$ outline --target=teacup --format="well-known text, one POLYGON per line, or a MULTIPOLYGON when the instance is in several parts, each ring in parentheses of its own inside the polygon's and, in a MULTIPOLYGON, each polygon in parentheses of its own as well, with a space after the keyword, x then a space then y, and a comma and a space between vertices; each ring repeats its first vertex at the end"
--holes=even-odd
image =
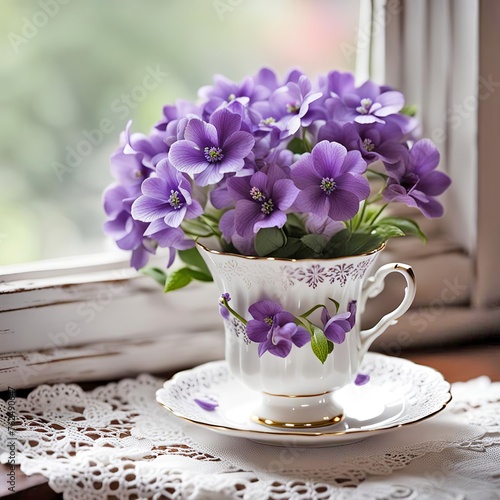
MULTIPOLYGON (((280 304, 285 310, 298 317, 318 304, 327 306, 332 317, 336 312, 335 301, 338 305, 338 313, 344 313, 355 303, 354 326, 346 335, 344 342, 336 344, 324 363, 319 360, 308 343, 301 347, 293 346, 287 357, 279 357, 267 352, 258 357, 258 344, 249 339, 243 322, 231 315, 224 321, 226 340, 225 356, 231 372, 247 386, 261 393, 261 404, 252 411, 251 419, 264 425, 286 428, 309 428, 335 424, 343 419, 343 410, 335 400, 334 393, 353 382, 358 373, 364 355, 374 340, 408 310, 414 298, 416 290, 415 278, 411 267, 405 264, 395 263, 383 265, 373 273, 374 266, 385 245, 370 253, 333 259, 287 259, 254 257, 220 252, 198 244, 198 249, 209 268, 220 292, 230 294, 230 307, 246 320, 253 319, 248 311, 250 306, 262 300, 270 300, 280 304), (406 280, 405 296, 399 306, 384 316, 374 327, 367 330, 361 330, 361 318, 367 299, 377 295, 383 290, 385 277, 394 272, 402 274, 406 280)), ((320 307, 307 319, 322 328, 320 307)))

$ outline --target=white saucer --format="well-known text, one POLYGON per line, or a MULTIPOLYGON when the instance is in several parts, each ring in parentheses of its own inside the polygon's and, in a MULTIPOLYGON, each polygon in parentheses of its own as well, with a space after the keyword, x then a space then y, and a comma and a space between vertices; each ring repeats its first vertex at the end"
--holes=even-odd
POLYGON ((351 385, 338 391, 335 397, 344 408, 345 418, 338 424, 321 428, 296 430, 273 428, 255 423, 249 418, 260 397, 258 393, 246 387, 230 373, 225 361, 211 362, 177 374, 158 391, 156 397, 159 404, 178 417, 218 433, 246 438, 263 444, 293 446, 328 446, 351 443, 375 435, 428 419, 443 410, 451 399, 450 386, 440 373, 431 368, 415 364, 407 360, 378 354, 367 353, 360 372, 370 374, 370 381, 364 386, 351 385), (212 411, 202 409, 194 400, 215 400, 219 405, 212 411))

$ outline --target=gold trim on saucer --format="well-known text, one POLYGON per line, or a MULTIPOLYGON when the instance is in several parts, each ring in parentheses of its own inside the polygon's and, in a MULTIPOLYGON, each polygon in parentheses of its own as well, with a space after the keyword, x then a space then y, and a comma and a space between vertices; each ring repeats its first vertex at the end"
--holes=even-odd
MULTIPOLYGON (((445 409, 452 399, 451 384, 445 380, 442 374, 437 370, 431 367, 424 367, 436 373, 447 386, 446 399, 439 408, 428 414, 414 420, 395 424, 391 424, 375 428, 361 429, 348 429, 341 431, 333 431, 301 432, 300 430, 294 431, 291 427, 289 432, 280 431, 269 428, 269 430, 261 429, 244 429, 232 426, 204 422, 184 415, 168 405, 156 398, 158 404, 170 413, 187 422, 218 431, 228 432, 237 435, 242 433, 254 435, 286 436, 295 437, 330 437, 346 435, 369 435, 373 433, 377 433, 418 424, 436 415, 445 409)), ((181 374, 192 370, 183 370, 174 375, 171 379, 165 382, 165 384, 175 383, 181 374)), ((218 362, 209 362, 202 366, 213 364, 218 362)), ((412 363, 418 366, 423 366, 416 363, 412 363)))
POLYGON ((262 394, 269 396, 285 398, 303 398, 318 397, 333 393, 333 391, 327 391, 315 394, 294 395, 280 394, 275 394, 263 391, 262 390, 262 394))
POLYGON ((305 429, 328 426, 336 424, 342 421, 344 417, 342 413, 332 418, 325 417, 323 420, 309 423, 290 423, 275 421, 268 419, 264 419, 254 415, 250 417, 252 421, 258 424, 263 425, 270 427, 285 429, 305 429))

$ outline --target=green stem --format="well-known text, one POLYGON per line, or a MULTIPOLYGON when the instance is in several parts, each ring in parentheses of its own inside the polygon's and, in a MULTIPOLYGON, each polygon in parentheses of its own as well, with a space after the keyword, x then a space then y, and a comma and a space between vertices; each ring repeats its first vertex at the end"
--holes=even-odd
POLYGON ((386 207, 387 207, 388 203, 385 203, 380 209, 371 220, 369 223, 369 226, 373 226, 373 225, 378 218, 386 207))
POLYGON ((305 313, 299 316, 302 318, 307 319, 307 317, 313 313, 316 310, 320 308, 325 308, 325 305, 321 304, 317 304, 305 313))
POLYGON ((356 226, 354 230, 356 231, 361 226, 365 213, 366 207, 368 203, 367 199, 363 204, 356 226))
POLYGON ((312 151, 312 149, 311 145, 307 139, 306 134, 306 129, 303 128, 303 139, 304 145, 308 153, 312 151))
POLYGON ((201 234, 203 233, 197 233, 187 229, 183 228, 183 232, 187 235, 196 238, 208 238, 212 236, 219 236, 213 232, 209 233, 201 234))
POLYGON ((372 204, 377 202, 382 199, 382 195, 381 192, 379 192, 371 199, 367 199, 366 202, 368 204, 372 204))
POLYGON ((371 173, 384 179, 385 181, 389 176, 380 172, 376 171, 372 169, 367 169, 366 171, 371 173))
POLYGON ((228 302, 225 298, 221 296, 219 300, 222 305, 227 308, 230 313, 246 326, 247 324, 247 320, 246 320, 240 315, 230 306, 229 306, 228 302))

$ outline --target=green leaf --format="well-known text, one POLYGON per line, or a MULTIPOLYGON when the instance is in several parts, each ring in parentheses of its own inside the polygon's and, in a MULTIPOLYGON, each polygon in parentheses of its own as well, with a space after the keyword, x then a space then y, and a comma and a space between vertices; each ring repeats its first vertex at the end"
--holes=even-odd
POLYGON ((330 353, 333 352, 334 348, 334 343, 332 341, 328 340, 327 339, 328 345, 328 354, 332 354, 330 353))
POLYGON ((287 149, 291 151, 295 154, 301 154, 309 151, 309 149, 307 145, 303 139, 296 137, 289 142, 287 146, 287 149))
POLYGON ((307 234, 301 238, 301 241, 316 254, 320 255, 323 251, 328 242, 328 238, 322 235, 311 234, 307 234))
POLYGON ((393 217, 387 217, 377 222, 377 225, 389 225, 394 226, 400 229, 406 235, 411 235, 419 237, 425 244, 427 241, 427 237, 421 230, 417 223, 412 220, 408 219, 393 217))
POLYGON ((210 272, 197 247, 195 247, 190 249, 178 251, 178 255, 182 261, 190 266, 200 270, 206 274, 210 275, 210 272))
POLYGON ((167 278, 167 274, 166 273, 163 269, 156 267, 148 267, 146 268, 142 268, 139 272, 144 275, 148 276, 152 278, 163 287, 165 284, 167 278))
POLYGON ((329 351, 328 340, 322 330, 312 324, 313 332, 311 339, 311 346, 314 353, 319 360, 324 364, 328 356, 329 351))
POLYGON ((300 218, 300 217, 295 214, 287 214, 287 221, 284 227, 284 229, 288 237, 301 238, 305 233, 305 229, 304 224, 300 218))
POLYGON ((400 113, 412 117, 416 116, 417 112, 417 106, 415 105, 405 105, 400 111, 400 113))
POLYGON ((306 312, 304 314, 300 315, 300 317, 305 319, 306 318, 319 308, 324 307, 326 307, 322 304, 318 304, 314 306, 306 312))
POLYGON ((207 273, 201 270, 199 270, 191 268, 182 268, 184 269, 186 274, 190 276, 192 277, 190 278, 200 281, 207 282, 211 282, 214 280, 213 279, 210 273, 207 273))
POLYGON ((294 254, 300 250, 303 246, 302 242, 298 238, 288 237, 286 245, 280 248, 268 256, 279 258, 290 258, 294 257, 294 254))
POLYGON ((348 230, 344 229, 333 236, 330 240, 325 248, 324 255, 325 258, 331 258, 356 255, 370 252, 378 248, 385 240, 382 235, 375 233, 364 233, 360 232, 352 233, 348 230))
POLYGON ((339 302, 332 298, 328 298, 329 300, 335 304, 336 308, 336 312, 337 314, 340 306, 339 302))
POLYGON ((186 286, 191 282, 193 278, 191 274, 192 269, 186 268, 182 268, 169 273, 166 280, 164 292, 167 293, 175 290, 180 289, 186 286))
POLYGON ((404 232, 396 226, 387 224, 382 225, 378 226, 373 230, 371 231, 371 235, 377 235, 383 239, 384 242, 391 238, 405 236, 404 232))
POLYGON ((265 228, 259 230, 256 236, 255 241, 255 247, 256 253, 260 256, 267 256, 284 246, 287 242, 286 236, 282 230, 277 228, 265 228))

